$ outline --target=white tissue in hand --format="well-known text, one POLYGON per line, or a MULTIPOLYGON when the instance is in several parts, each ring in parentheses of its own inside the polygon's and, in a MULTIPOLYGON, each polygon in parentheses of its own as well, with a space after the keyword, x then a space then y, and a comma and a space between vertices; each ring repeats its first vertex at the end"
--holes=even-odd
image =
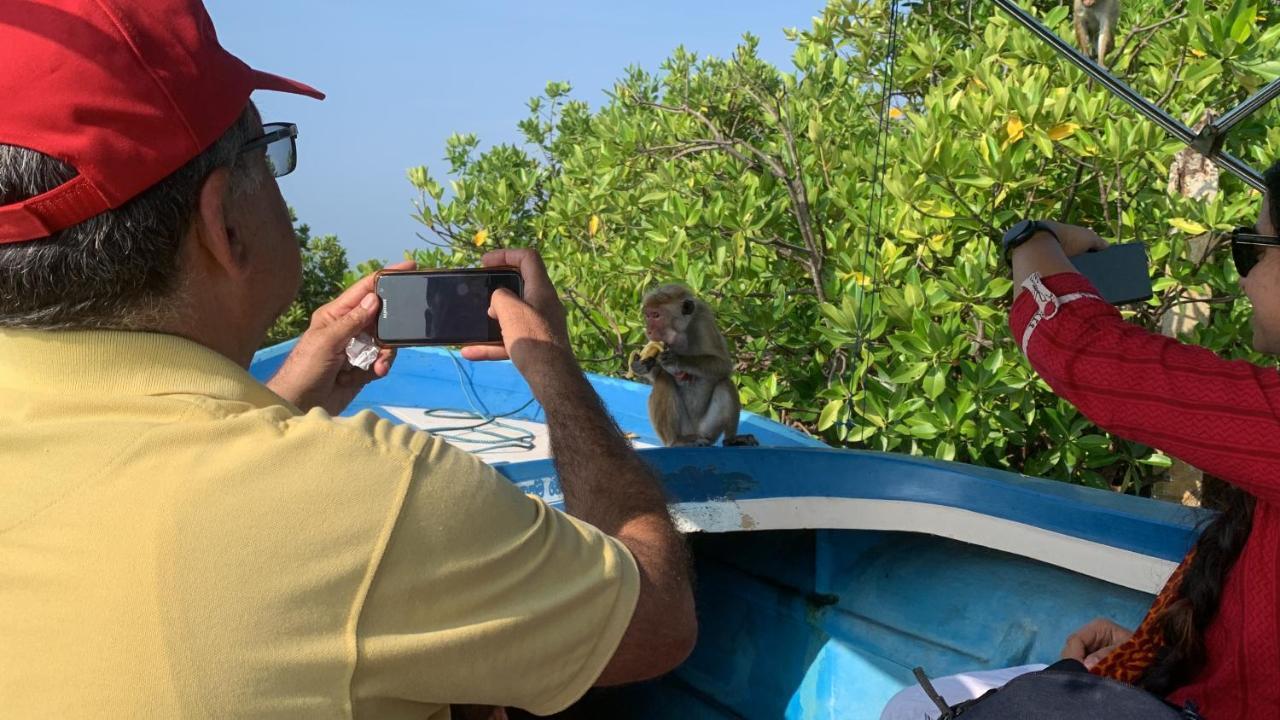
POLYGON ((350 364, 362 370, 368 370, 373 364, 377 358, 380 350, 369 335, 362 333, 350 340, 346 348, 346 354, 350 364))

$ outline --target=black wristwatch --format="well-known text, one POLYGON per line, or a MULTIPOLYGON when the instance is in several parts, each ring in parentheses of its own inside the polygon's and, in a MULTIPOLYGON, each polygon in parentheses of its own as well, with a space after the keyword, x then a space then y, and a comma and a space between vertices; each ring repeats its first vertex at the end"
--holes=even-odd
POLYGON ((1002 255, 1007 265, 1010 261, 1010 255, 1013 249, 1024 243, 1040 231, 1048 232, 1056 240, 1060 240, 1049 224, 1039 220, 1022 220, 1010 228, 1004 235, 1002 241, 1002 255))

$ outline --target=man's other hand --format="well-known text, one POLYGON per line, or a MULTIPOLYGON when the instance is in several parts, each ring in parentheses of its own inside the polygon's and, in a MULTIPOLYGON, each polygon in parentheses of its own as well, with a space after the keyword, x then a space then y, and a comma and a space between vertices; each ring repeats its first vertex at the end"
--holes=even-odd
MULTIPOLYGON (((394 349, 382 349, 370 370, 362 370, 351 365, 347 360, 346 349, 350 340, 362 332, 371 333, 378 314, 379 300, 374 292, 375 276, 371 274, 354 284, 333 301, 319 308, 313 313, 309 329, 304 332, 278 372, 266 383, 269 388, 304 411, 318 407, 335 416, 341 413, 365 385, 388 374, 394 360, 394 349)), ((416 266, 411 260, 390 265, 385 269, 412 269, 416 266)))

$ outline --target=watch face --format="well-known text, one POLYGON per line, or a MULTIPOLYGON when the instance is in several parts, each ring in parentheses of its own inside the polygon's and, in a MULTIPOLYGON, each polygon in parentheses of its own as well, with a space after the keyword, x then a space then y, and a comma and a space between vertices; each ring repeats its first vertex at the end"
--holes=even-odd
POLYGON ((1026 235, 1034 224, 1035 220, 1024 219, 1013 226, 1006 232, 1003 238, 1003 244, 1007 246, 1011 242, 1026 235))

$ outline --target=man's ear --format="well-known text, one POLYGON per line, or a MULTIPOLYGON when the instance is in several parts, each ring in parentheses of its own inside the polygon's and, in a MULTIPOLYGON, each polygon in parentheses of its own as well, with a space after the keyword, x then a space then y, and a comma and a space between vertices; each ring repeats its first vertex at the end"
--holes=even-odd
POLYGON ((239 237, 230 217, 230 170, 224 167, 216 169, 207 176, 201 186, 193 226, 196 241, 206 254, 228 274, 239 275, 247 265, 246 248, 239 237))

